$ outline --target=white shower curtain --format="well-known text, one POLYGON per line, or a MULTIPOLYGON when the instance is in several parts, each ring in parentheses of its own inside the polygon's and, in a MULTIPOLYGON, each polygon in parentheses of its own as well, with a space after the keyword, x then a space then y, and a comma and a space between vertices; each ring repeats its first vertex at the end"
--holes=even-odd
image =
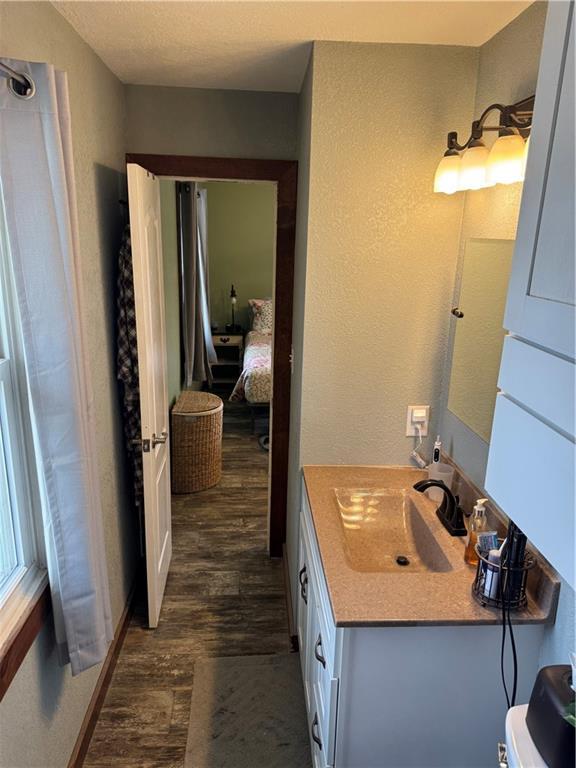
POLYGON ((57 641, 61 660, 69 661, 74 675, 103 660, 113 636, 95 449, 94 411, 84 332, 80 310, 79 249, 67 82, 66 75, 45 64, 38 64, 2 59, 15 70, 31 77, 37 87, 34 96, 23 100, 10 91, 5 78, 0 78, 0 188, 7 224, 11 266, 18 299, 21 340, 24 353, 42 505, 42 514, 57 641))

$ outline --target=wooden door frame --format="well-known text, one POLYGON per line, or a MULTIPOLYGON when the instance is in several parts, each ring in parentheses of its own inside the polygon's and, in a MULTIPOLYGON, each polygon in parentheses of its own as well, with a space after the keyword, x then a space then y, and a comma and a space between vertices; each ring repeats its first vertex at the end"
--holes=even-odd
POLYGON ((277 183, 276 261, 275 268, 274 315, 273 393, 272 400, 269 532, 269 552, 271 557, 281 557, 286 536, 287 488, 289 449, 293 294, 298 166, 297 161, 254 159, 218 158, 189 156, 128 153, 125 162, 138 164, 158 176, 163 176, 217 180, 266 181, 277 183))

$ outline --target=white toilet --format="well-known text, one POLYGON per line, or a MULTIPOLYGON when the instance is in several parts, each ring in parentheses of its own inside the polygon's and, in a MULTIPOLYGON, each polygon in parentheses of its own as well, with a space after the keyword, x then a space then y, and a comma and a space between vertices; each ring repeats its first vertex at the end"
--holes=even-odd
POLYGON ((507 712, 505 724, 507 759, 509 768, 548 768, 541 756, 532 739, 526 724, 526 716, 528 704, 511 707, 507 712))

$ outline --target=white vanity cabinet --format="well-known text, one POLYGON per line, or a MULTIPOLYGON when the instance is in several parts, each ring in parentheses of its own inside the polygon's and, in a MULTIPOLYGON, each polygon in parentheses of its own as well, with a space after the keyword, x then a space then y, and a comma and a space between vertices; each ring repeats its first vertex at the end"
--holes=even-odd
POLYGON ((509 333, 504 344, 488 462, 485 487, 504 512, 514 520, 571 585, 575 586, 574 557, 574 483, 575 303, 575 190, 575 162, 574 111, 575 105, 574 2, 549 3, 536 96, 535 112, 504 324, 509 333))
MULTIPOLYGON (((506 707, 501 687, 499 666, 501 631, 498 625, 445 625, 441 623, 418 625, 336 625, 307 492, 303 487, 300 524, 297 622, 313 768, 460 768, 464 765, 496 765, 496 742, 501 739, 506 707)), ((521 663, 518 693, 519 701, 527 701, 538 666, 538 656, 544 630, 544 623, 515 626, 516 642, 521 663)), ((410 604, 410 589, 407 583, 406 602, 410 604)), ((369 590, 360 600, 370 599, 369 590)))
POLYGON ((336 648, 337 633, 332 616, 331 608, 307 501, 304 495, 300 530, 298 587, 299 591, 298 610, 298 636, 314 767, 334 766, 336 719, 338 699, 340 657, 336 648))

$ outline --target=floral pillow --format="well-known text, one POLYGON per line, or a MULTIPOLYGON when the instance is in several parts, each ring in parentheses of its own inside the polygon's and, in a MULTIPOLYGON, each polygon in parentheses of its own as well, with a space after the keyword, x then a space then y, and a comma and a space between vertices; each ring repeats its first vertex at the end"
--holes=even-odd
POLYGON ((252 312, 252 330, 261 333, 268 334, 272 334, 273 326, 273 304, 271 299, 250 299, 248 303, 252 312))

